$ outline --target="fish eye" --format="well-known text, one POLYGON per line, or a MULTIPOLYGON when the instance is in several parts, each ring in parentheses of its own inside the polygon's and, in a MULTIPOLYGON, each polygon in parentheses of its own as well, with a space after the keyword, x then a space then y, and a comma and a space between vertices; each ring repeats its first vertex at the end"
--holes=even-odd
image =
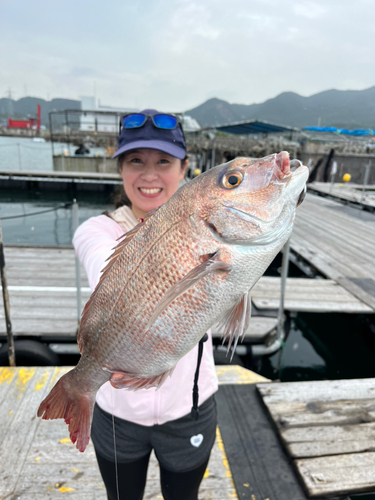
POLYGON ((228 189, 232 189, 240 185, 243 179, 243 176, 241 172, 228 172, 224 175, 223 179, 223 183, 224 187, 228 189))

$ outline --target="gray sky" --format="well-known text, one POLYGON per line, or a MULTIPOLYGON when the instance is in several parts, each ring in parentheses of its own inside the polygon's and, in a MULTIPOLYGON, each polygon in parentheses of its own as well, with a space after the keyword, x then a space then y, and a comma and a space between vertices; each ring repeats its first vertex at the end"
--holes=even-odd
POLYGON ((126 0, 92 1, 80 0, 0 0, 0 97, 5 97, 10 86, 16 99, 28 95, 45 98, 63 97, 77 99, 82 95, 93 95, 96 81, 96 93, 102 105, 125 107, 155 107, 160 109, 176 111, 193 108, 212 96, 243 104, 262 102, 285 91, 293 91, 306 96, 331 88, 361 90, 375 85, 375 0, 126 0))

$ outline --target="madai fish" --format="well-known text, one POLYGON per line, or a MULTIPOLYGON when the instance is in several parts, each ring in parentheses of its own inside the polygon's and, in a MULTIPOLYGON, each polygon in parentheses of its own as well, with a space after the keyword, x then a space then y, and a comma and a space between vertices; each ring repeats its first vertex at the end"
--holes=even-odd
POLYGON ((83 311, 78 339, 81 357, 76 367, 61 378, 40 405, 37 415, 47 419, 64 418, 69 427, 70 437, 80 451, 84 451, 89 441, 96 391, 115 374, 110 382, 117 387, 136 390, 140 388, 159 387, 172 372, 177 362, 193 348, 212 325, 221 320, 220 330, 234 347, 247 328, 250 318, 250 291, 290 236, 297 206, 302 201, 309 170, 298 162, 291 171, 288 152, 282 152, 259 159, 238 158, 228 163, 215 167, 182 186, 167 203, 150 213, 132 230, 121 239, 103 272, 96 288, 83 311))

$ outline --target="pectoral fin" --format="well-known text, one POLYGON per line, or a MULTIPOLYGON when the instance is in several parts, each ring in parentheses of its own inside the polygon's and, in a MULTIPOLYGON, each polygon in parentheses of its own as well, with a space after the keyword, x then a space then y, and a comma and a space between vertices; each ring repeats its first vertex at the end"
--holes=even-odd
POLYGON ((228 352, 233 342, 234 342, 231 359, 233 358, 233 354, 237 345, 239 338, 242 337, 242 341, 249 324, 251 315, 251 300, 249 292, 246 292, 241 299, 220 321, 217 326, 217 331, 223 333, 223 344, 229 336, 228 348, 228 352))
POLYGON ((119 389, 137 390, 142 389, 148 389, 154 386, 156 389, 160 388, 167 378, 172 375, 175 367, 174 367, 159 375, 152 378, 140 378, 137 375, 128 373, 120 372, 114 372, 110 380, 110 383, 114 388, 119 389))
POLYGON ((210 273, 214 273, 219 271, 228 272, 231 270, 231 265, 225 262, 220 260, 220 251, 218 251, 209 259, 190 271, 186 276, 168 290, 157 305, 145 329, 148 330, 160 315, 176 298, 180 296, 193 286, 199 281, 210 273))

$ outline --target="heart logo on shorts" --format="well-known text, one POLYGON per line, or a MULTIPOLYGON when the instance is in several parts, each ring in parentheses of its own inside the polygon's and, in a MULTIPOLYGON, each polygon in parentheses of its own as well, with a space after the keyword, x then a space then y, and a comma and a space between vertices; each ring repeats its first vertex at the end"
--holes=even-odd
POLYGON ((193 446, 198 448, 201 444, 202 443, 204 438, 202 434, 197 434, 199 435, 192 436, 190 440, 190 441, 193 446))

